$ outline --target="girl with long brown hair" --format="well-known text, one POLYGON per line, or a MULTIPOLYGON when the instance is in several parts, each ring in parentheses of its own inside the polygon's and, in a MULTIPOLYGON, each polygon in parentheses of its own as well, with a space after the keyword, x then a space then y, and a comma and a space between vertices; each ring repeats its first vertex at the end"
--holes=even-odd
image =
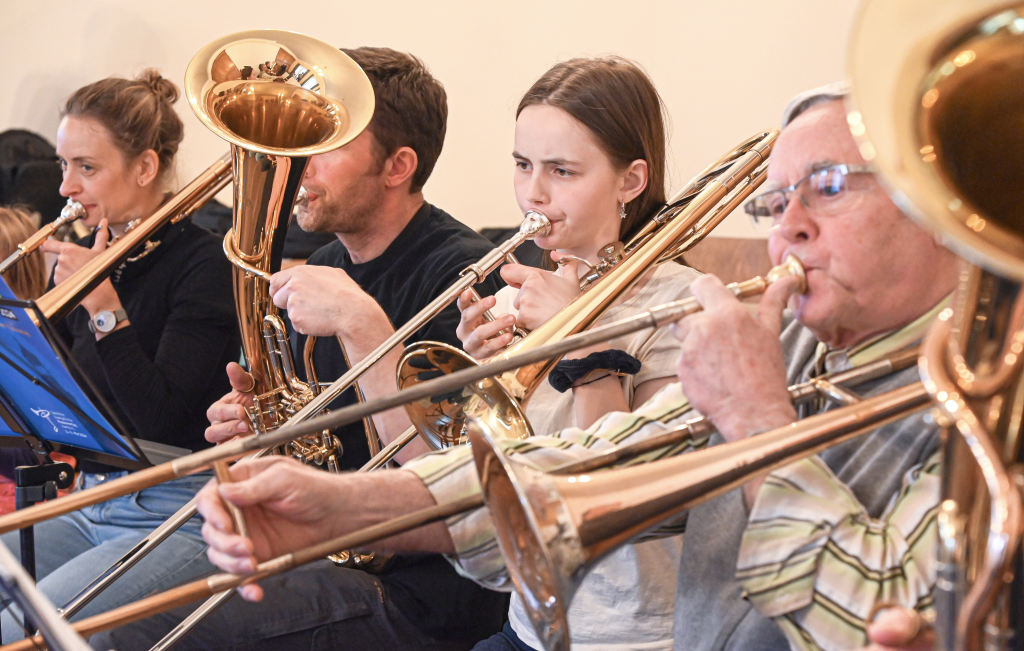
MULTIPOLYGON (((514 152, 514 187, 520 209, 543 212, 552 223, 551 233, 535 242, 561 264, 558 273, 509 264, 500 271, 509 287, 474 304, 468 293, 459 298, 462 317, 458 333, 468 353, 482 360, 511 342, 510 326, 538 327, 579 294, 579 281, 607 244, 626 240, 665 203, 666 130, 661 99, 647 75, 634 63, 618 57, 572 59, 555 65, 532 86, 518 105, 514 152), (498 318, 493 322, 485 321, 482 313, 490 308, 498 318)), ((585 428, 610 411, 630 411, 675 380, 678 346, 667 329, 624 337, 568 355, 528 401, 525 412, 537 436, 576 426, 585 428)), ((598 565, 583 583, 568 612, 574 644, 605 649, 671 649, 676 572, 681 545, 678 537, 626 546, 598 565)), ((698 272, 671 261, 652 268, 599 319, 598 324, 634 315, 655 305, 681 298, 698 272)), ((542 648, 515 594, 506 630, 476 648, 490 650, 542 648)))

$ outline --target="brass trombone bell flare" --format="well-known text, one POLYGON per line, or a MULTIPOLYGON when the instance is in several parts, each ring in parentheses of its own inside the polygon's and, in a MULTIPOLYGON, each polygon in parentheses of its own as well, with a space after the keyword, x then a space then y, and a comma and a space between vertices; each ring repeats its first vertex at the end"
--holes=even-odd
POLYGON ((608 553, 697 504, 743 484, 757 474, 775 469, 925 408, 931 403, 926 389, 918 382, 760 435, 663 460, 626 468, 566 476, 547 474, 505 456, 483 421, 470 418, 469 437, 485 500, 494 523, 499 547, 539 640, 547 651, 569 650, 568 607, 574 593, 591 567, 608 553))

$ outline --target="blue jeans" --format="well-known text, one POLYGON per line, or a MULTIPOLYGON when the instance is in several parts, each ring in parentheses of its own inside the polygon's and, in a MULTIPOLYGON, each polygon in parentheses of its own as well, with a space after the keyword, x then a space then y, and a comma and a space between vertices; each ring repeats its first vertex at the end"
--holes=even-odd
POLYGON ((503 630, 499 633, 478 643, 471 651, 535 651, 534 649, 523 642, 512 628, 509 622, 505 622, 503 630))
MULTIPOLYGON (((148 534, 190 500, 211 477, 210 472, 181 478, 41 523, 35 527, 36 566, 39 589, 58 607, 65 604, 148 534)), ((117 580, 74 617, 73 621, 109 610, 213 572, 214 568, 205 557, 206 546, 200 535, 202 520, 197 515, 117 580)), ((4 644, 23 638, 21 612, 15 605, 0 613, 0 626, 4 644)), ((80 479, 80 488, 88 488, 122 476, 124 471, 104 474, 83 474, 80 479)), ((0 541, 17 557, 20 549, 19 534, 16 530, 0 537, 0 541)))

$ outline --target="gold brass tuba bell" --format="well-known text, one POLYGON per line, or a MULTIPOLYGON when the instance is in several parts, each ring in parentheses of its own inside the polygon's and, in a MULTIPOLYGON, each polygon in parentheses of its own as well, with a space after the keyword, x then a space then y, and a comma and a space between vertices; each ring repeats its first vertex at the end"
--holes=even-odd
POLYGON ((979 267, 965 266, 952 305, 929 335, 921 362, 922 379, 947 422, 943 462, 943 492, 938 519, 940 540, 936 605, 938 649, 951 650, 1005 649, 1015 626, 1019 632, 1024 619, 1010 604, 1010 580, 1022 533, 1020 452, 1021 414, 1024 409, 1024 291, 1024 83, 1024 3, 903 0, 871 0, 863 5, 853 37, 849 68, 854 87, 848 121, 865 158, 877 165, 892 188, 893 199, 914 219, 937 234, 945 245, 979 267))
MULTIPOLYGON (((256 30, 229 35, 213 41, 195 55, 186 72, 185 93, 194 112, 205 125, 230 144, 234 175, 233 226, 224 239, 224 250, 234 267, 235 298, 244 350, 257 397, 249 413, 258 433, 279 427, 316 396, 318 387, 297 380, 277 309, 269 297, 267 282, 280 263, 285 229, 301 183, 308 157, 333 150, 356 138, 369 123, 374 110, 374 94, 368 78, 353 60, 336 48, 308 36, 277 30, 256 30)), ((286 452, 302 459, 335 468, 338 442, 326 431, 286 447, 286 452)))

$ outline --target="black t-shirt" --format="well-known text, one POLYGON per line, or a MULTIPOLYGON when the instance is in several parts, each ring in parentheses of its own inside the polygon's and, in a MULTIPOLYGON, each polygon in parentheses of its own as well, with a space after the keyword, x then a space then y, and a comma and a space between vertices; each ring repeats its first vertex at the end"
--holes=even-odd
MULTIPOLYGON (((436 207, 425 202, 407 226, 379 257, 362 264, 354 264, 340 240, 323 247, 310 257, 308 264, 335 267, 343 270, 378 302, 394 326, 400 327, 457 280, 461 271, 488 253, 494 247, 489 241, 436 207)), ((398 555, 380 576, 392 601, 409 620, 426 634, 439 639, 465 642, 467 646, 500 630, 508 603, 507 595, 487 590, 458 575, 452 566, 440 555, 398 555)), ((435 340, 462 347, 455 333, 461 314, 454 302, 405 342, 435 340)), ((356 423, 335 430, 344 447, 344 455, 339 459, 342 469, 357 469, 370 458, 362 423, 356 423)), ((318 339, 314 355, 317 373, 321 381, 334 381, 347 370, 340 347, 333 338, 318 339)), ((497 274, 493 274, 476 288, 484 296, 494 294, 502 283, 497 274)), ((356 401, 351 389, 332 403, 331 408, 336 409, 356 401)), ((306 338, 292 331, 293 352, 299 360, 306 338)))
MULTIPOLYGON (((490 242, 440 209, 425 202, 406 227, 379 257, 361 264, 354 264, 343 244, 337 240, 321 248, 310 257, 306 264, 333 267, 343 270, 380 305, 394 327, 401 327, 435 298, 458 280, 461 271, 488 253, 494 247, 490 242)), ((406 345, 423 340, 439 341, 462 348, 455 331, 461 314, 454 302, 405 341, 406 345)), ((362 422, 357 422, 335 430, 345 452, 339 460, 341 469, 358 469, 370 459, 362 422)), ((314 356, 316 370, 321 382, 332 382, 348 370, 339 345, 334 338, 324 337, 317 340, 314 356)), ((496 272, 476 286, 482 296, 492 295, 503 284, 496 272)), ((291 341, 295 360, 301 360, 306 337, 292 331, 291 341)), ((349 389, 329 406, 334 410, 355 403, 355 392, 349 389)), ((298 372, 305 380, 305 370, 300 363, 298 372)))
MULTIPOLYGON (((237 361, 241 350, 234 305, 230 263, 225 259, 220 242, 206 231, 187 220, 163 228, 149 239, 160 244, 144 256, 125 263, 110 276, 131 324, 97 341, 88 327, 89 315, 80 305, 56 326, 69 347, 73 357, 132 436, 196 451, 211 446, 204 438, 207 408, 231 389, 224 369, 229 361, 237 361)), ((88 472, 105 472, 112 468, 83 460, 81 470, 88 472)), ((93 234, 77 243, 92 247, 93 234)), ((141 245, 133 256, 143 253, 141 245)))

